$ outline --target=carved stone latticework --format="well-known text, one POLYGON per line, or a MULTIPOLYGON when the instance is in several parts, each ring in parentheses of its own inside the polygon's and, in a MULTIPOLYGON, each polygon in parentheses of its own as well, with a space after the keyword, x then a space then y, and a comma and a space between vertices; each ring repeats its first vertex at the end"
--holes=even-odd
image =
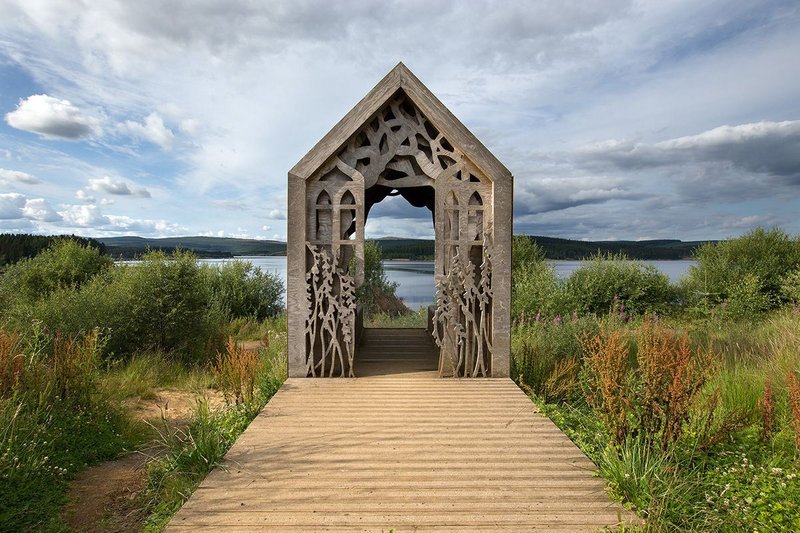
POLYGON ((456 376, 507 376, 509 371, 509 330, 511 203, 511 174, 401 63, 291 170, 289 186, 289 297, 290 375, 297 376, 353 375, 354 356, 358 343, 355 290, 364 280, 364 227, 372 206, 389 196, 401 196, 414 206, 428 208, 434 221, 437 298, 434 332, 441 347, 440 374, 456 376), (305 332, 301 343, 298 328, 305 332))
POLYGON ((457 249, 453 258, 448 273, 437 281, 436 308, 434 314, 433 336, 441 351, 439 370, 440 376, 467 377, 486 377, 491 375, 492 323, 491 248, 486 242, 482 247, 482 260, 478 266, 471 259, 462 257, 457 249))
POLYGON ((306 363, 307 375, 314 377, 331 377, 338 373, 341 377, 354 377, 355 336, 356 318, 355 286, 352 277, 338 269, 336 259, 331 259, 327 250, 309 245, 308 249, 311 259, 311 266, 307 276, 307 293, 306 304, 307 316, 305 326, 306 354, 306 363))

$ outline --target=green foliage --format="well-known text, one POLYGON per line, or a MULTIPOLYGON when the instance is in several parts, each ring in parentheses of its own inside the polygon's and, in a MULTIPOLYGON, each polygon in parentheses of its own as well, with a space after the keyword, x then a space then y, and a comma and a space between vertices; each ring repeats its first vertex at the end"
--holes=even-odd
MULTIPOLYGON (((632 428, 621 442, 615 443, 611 428, 591 403, 580 397, 553 397, 544 392, 559 362, 574 359, 568 336, 590 337, 597 332, 597 322, 590 317, 556 326, 552 320, 515 326, 512 336, 512 358, 516 369, 527 368, 522 385, 532 391, 542 410, 597 464, 601 475, 609 481, 613 494, 628 503, 647 520, 647 531, 771 531, 796 530, 800 521, 799 468, 786 380, 787 372, 800 367, 800 314, 787 308, 763 318, 683 322, 678 319, 661 319, 660 324, 678 344, 660 342, 658 334, 647 340, 641 332, 644 322, 602 318, 610 332, 616 332, 624 339, 649 346, 631 352, 626 364, 631 364, 624 387, 629 393, 626 416, 632 428), (665 446, 658 435, 664 431, 663 424, 642 423, 639 419, 647 414, 646 403, 670 413, 672 400, 684 398, 681 408, 691 406, 687 419, 681 419, 682 430, 665 446), (703 356, 697 362, 712 371, 699 393, 690 395, 697 381, 680 377, 693 374, 691 360, 670 355, 675 349, 685 354, 683 331, 688 331, 692 352, 715 352, 717 361, 713 365, 703 356), (774 391, 774 431, 765 438, 761 431, 761 407, 766 382, 771 383, 774 391), (682 361, 684 370, 666 370, 670 364, 682 361), (539 362, 551 353, 559 354, 546 365, 539 362), (519 350, 525 345, 536 347, 537 352, 519 350), (641 401, 648 398, 662 398, 657 403, 641 401), (574 323, 573 332, 564 327, 574 323), (665 372, 645 370, 663 368, 665 372), (659 394, 671 390, 677 394, 659 394)), ((585 371, 576 380, 585 382, 585 371)))
POLYGON ((667 276, 657 270, 654 266, 628 260, 623 255, 607 256, 598 255, 585 262, 566 279, 563 288, 567 306, 581 314, 592 313, 600 315, 612 312, 622 312, 638 315, 648 312, 661 314, 668 312, 675 295, 667 276))
POLYGON ((211 296, 218 304, 232 319, 249 317, 259 321, 277 316, 283 309, 283 302, 282 298, 284 291, 283 282, 277 274, 263 272, 248 262, 236 260, 220 265, 205 265, 205 272, 211 289, 211 296))
MULTIPOLYGON (((357 299, 367 315, 379 311, 379 303, 381 299, 387 298, 394 299, 397 284, 389 282, 382 264, 381 247, 374 241, 366 241, 364 247, 364 282, 357 290, 357 299)), ((354 260, 351 264, 351 272, 354 268, 354 260)))
POLYGON ((723 316, 736 320, 757 316, 771 307, 770 297, 764 290, 762 281, 753 272, 746 272, 739 281, 727 289, 727 299, 722 304, 720 308, 723 316))
POLYGON ((111 259, 102 255, 99 249, 87 246, 71 239, 57 240, 52 246, 30 259, 25 259, 9 267, 0 280, 0 297, 8 301, 36 301, 59 289, 66 288, 77 288, 98 274, 108 269, 112 263, 111 259))
POLYGON ((25 234, 0 234, 0 267, 15 263, 23 259, 34 257, 54 244, 60 241, 67 240, 75 242, 84 247, 90 247, 99 250, 101 255, 105 253, 105 248, 103 244, 95 239, 79 237, 74 235, 48 236, 25 234))
POLYGON ((781 286, 782 297, 787 301, 796 305, 800 305, 800 267, 788 273, 783 279, 781 286))
POLYGON ((790 236, 782 230, 777 228, 767 230, 760 227, 742 236, 714 244, 706 244, 696 251, 697 265, 691 267, 685 281, 685 285, 690 295, 690 303, 696 306, 710 308, 732 298, 744 299, 744 307, 759 307, 763 300, 750 301, 755 286, 769 307, 779 306, 787 300, 787 296, 782 289, 787 273, 800 269, 800 238, 790 236), (740 285, 748 275, 750 286, 745 295, 741 293, 740 285))
POLYGON ((645 510, 650 509, 654 496, 658 491, 657 485, 663 484, 668 475, 670 460, 667 454, 659 448, 654 448, 647 439, 633 437, 628 439, 619 447, 609 446, 605 448, 598 462, 600 474, 607 480, 612 491, 625 501, 634 505, 638 509, 645 510))
POLYGON ((525 236, 514 236, 512 243, 512 316, 516 318, 525 313, 532 315, 539 313, 549 317, 564 313, 562 292, 553 268, 545 262, 544 252, 533 240, 525 236))
POLYGON ((364 318, 364 327, 371 328, 427 328, 428 310, 425 306, 416 311, 407 314, 397 315, 383 312, 379 313, 372 313, 364 318))
POLYGON ((779 455, 770 457, 760 457, 744 450, 722 452, 716 466, 708 472, 704 511, 719 518, 719 530, 736 531, 800 531, 800 469, 797 464, 779 455))
POLYGON ((143 531, 161 531, 168 521, 204 478, 220 461, 236 439, 286 379, 286 334, 279 331, 267 335, 267 347, 259 351, 261 368, 258 373, 257 394, 253 402, 229 405, 219 410, 211 410, 205 401, 199 401, 193 420, 187 429, 183 430, 174 428, 165 423, 157 428, 162 446, 167 452, 148 463, 148 484, 142 496, 151 514, 143 531))
MULTIPOLYGON (((172 352, 186 360, 202 360, 209 357, 224 341, 227 324, 230 318, 250 317, 257 321, 276 316, 283 307, 282 297, 283 285, 277 276, 254 269, 251 264, 235 261, 220 268, 200 265, 194 255, 187 252, 179 252, 169 256, 161 252, 148 252, 138 264, 118 265, 108 268, 108 259, 98 255, 96 251, 68 242, 12 267, 23 272, 34 271, 40 273, 36 278, 41 287, 53 287, 38 298, 22 297, 14 299, 9 307, 0 311, 9 319, 24 328, 36 320, 41 321, 49 330, 75 335, 97 328, 104 332, 106 354, 118 356, 150 351, 172 352), (72 270, 55 268, 77 256, 80 260, 75 260, 72 270), (107 267, 91 269, 82 266, 89 264, 107 267)), ((21 277, 13 277, 9 283, 14 283, 21 277)))
POLYGON ((545 261, 545 255, 544 251, 531 237, 522 235, 515 235, 512 239, 512 272, 523 272, 527 269, 532 268, 537 264, 545 261))
POLYGON ((522 323, 517 324, 513 329, 512 340, 511 377, 520 378, 539 397, 548 403, 560 403, 570 400, 575 400, 579 394, 577 378, 583 354, 579 337, 590 331, 596 331, 597 327, 596 322, 590 319, 571 320, 551 319, 539 320, 521 315, 522 323), (569 361, 574 361, 574 368, 570 370, 569 361))
POLYGON ((0 387, 0 498, 3 506, 0 515, 0 531, 34 530, 58 527, 58 511, 63 501, 68 479, 84 466, 115 456, 126 447, 135 444, 141 436, 99 388, 100 370, 99 344, 96 334, 76 339, 50 336, 38 327, 18 342, 5 342, 18 336, 13 332, 0 330, 0 362, 14 360, 15 373, 2 373, 3 383, 0 387))
POLYGON ((136 352, 154 350, 180 353, 184 358, 198 359, 222 342, 222 332, 225 322, 224 310, 213 305, 210 287, 195 257, 185 251, 168 257, 161 252, 151 252, 137 265, 118 265, 93 278, 82 287, 63 288, 55 291, 48 297, 16 308, 12 312, 12 318, 23 325, 35 319, 40 320, 51 330, 73 335, 99 327, 105 332, 107 353, 122 357, 136 352))

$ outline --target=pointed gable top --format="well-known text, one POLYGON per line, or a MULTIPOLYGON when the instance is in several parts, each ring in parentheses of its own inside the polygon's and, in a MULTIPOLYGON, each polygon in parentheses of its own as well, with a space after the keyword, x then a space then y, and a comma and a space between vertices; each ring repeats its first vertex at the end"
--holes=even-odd
POLYGON ((401 90, 446 137, 450 142, 459 147, 469 159, 494 181, 511 178, 511 173, 440 101, 401 61, 305 155, 289 172, 290 176, 306 180, 332 156, 394 95, 401 90))

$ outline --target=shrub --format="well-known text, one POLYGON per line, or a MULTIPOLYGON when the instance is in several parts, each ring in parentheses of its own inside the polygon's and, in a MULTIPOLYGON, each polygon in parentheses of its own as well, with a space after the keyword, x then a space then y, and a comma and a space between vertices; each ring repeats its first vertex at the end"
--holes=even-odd
POLYGON ((547 317, 552 317, 566 313, 559 283, 552 266, 546 263, 543 249, 528 236, 514 236, 512 244, 512 305, 511 310, 512 316, 516 319, 526 313, 529 317, 540 313, 547 317))
POLYGON ((670 310, 675 294, 666 275, 658 271, 654 266, 628 260, 624 255, 598 255, 585 262, 565 280, 564 289, 567 306, 581 314, 591 313, 605 314, 611 311, 636 314, 643 314, 647 312, 664 313, 670 310))
POLYGON ((721 304, 721 313, 723 317, 735 320, 755 317, 770 308, 771 304, 770 295, 763 290, 763 283, 755 274, 748 272, 742 276, 742 278, 727 290, 727 299, 721 304))
POLYGON ((58 241, 37 256, 20 261, 9 267, 0 280, 0 298, 9 301, 19 300, 29 302, 37 300, 60 288, 80 286, 98 274, 108 269, 113 263, 109 257, 101 255, 98 249, 82 245, 75 241, 67 239, 58 241))
POLYGON ((259 321, 277 316, 283 309, 283 298, 284 288, 282 280, 275 274, 263 272, 248 262, 237 260, 220 265, 205 265, 205 271, 211 290, 211 296, 217 303, 232 319, 241 318, 253 318, 259 321))
POLYGON ((79 287, 63 287, 38 300, 18 305, 12 310, 12 319, 21 326, 27 326, 35 320, 41 321, 49 330, 73 336, 99 328, 104 336, 106 353, 122 356, 149 350, 175 352, 187 360, 197 360, 212 353, 224 341, 223 331, 227 321, 225 313, 212 299, 208 279, 192 253, 178 252, 170 256, 160 252, 148 252, 137 265, 117 265, 79 287))
MULTIPOLYGON (((389 282, 382 263, 381 249, 375 241, 366 241, 364 247, 364 282, 357 290, 357 301, 363 307, 365 314, 369 314, 380 311, 379 304, 382 299, 395 300, 396 283, 389 282)), ((351 272, 354 268, 354 262, 350 264, 351 272)))
POLYGON ((800 268, 799 268, 792 271, 784 277, 781 287, 782 297, 789 302, 800 306, 800 268))
POLYGON ((535 394, 548 403, 569 401, 579 396, 579 383, 577 374, 581 367, 582 349, 578 337, 588 331, 597 332, 595 321, 587 319, 565 320, 536 320, 532 316, 530 321, 523 315, 523 324, 518 324, 514 327, 512 339, 511 375, 527 384, 535 394))
POLYGON ((800 269, 800 239, 791 237, 782 230, 777 228, 769 230, 758 228, 742 236, 725 241, 703 245, 695 253, 698 263, 690 268, 684 282, 692 295, 694 304, 711 307, 729 299, 748 274, 754 281, 749 281, 758 285, 758 290, 771 308, 786 302, 787 296, 782 289, 787 273, 800 269))

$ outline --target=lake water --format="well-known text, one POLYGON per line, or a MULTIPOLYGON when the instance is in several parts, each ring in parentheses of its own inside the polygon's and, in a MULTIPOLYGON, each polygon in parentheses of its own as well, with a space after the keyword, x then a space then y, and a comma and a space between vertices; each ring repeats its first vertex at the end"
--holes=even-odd
MULTIPOLYGON (((409 308, 414 309, 433 303, 435 296, 434 271, 434 263, 430 261, 385 261, 384 266, 389 281, 398 283, 397 296, 401 298, 409 308)), ((263 271, 277 274, 285 283, 287 270, 286 256, 242 256, 235 259, 248 260, 263 271)), ((672 282, 676 282, 688 272, 689 266, 696 264, 695 260, 641 261, 653 265, 669 277, 672 282)), ((548 261, 554 268, 556 274, 560 279, 564 279, 580 266, 581 261, 548 261)), ((212 264, 219 264, 232 260, 228 259, 202 259, 201 261, 212 264)))

